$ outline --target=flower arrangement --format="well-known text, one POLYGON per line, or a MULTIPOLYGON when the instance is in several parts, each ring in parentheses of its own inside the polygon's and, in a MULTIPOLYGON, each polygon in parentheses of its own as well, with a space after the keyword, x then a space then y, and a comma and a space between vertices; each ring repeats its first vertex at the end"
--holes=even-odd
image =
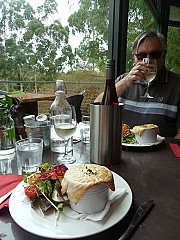
POLYGON ((20 105, 20 101, 16 98, 15 98, 5 95, 5 97, 1 98, 0 99, 0 151, 3 150, 8 151, 8 155, 11 152, 11 148, 13 153, 14 150, 15 142, 15 127, 13 118, 10 116, 13 116, 17 111, 20 105))
POLYGON ((19 108, 20 104, 20 100, 16 98, 6 95, 4 96, 6 97, 0 98, 0 117, 6 115, 13 115, 11 114, 16 113, 18 108, 19 108))

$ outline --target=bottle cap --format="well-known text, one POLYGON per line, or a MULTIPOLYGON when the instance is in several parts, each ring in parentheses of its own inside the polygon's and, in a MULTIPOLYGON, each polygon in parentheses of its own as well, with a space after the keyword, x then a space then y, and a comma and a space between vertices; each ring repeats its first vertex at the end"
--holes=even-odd
POLYGON ((37 116, 36 119, 37 121, 42 122, 46 121, 47 120, 47 116, 45 114, 41 114, 37 116))
POLYGON ((63 80, 56 80, 55 92, 58 92, 56 93, 61 92, 66 92, 66 88, 63 80))

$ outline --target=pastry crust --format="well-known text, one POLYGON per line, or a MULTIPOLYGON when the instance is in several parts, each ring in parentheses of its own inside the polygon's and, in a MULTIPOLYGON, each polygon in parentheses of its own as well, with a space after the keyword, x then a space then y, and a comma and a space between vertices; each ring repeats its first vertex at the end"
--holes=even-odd
POLYGON ((157 133, 159 132, 159 127, 157 125, 153 124, 146 124, 142 125, 134 126, 132 130, 131 128, 131 131, 132 133, 140 136, 141 137, 143 133, 146 129, 156 129, 157 133))
POLYGON ((100 184, 104 184, 114 192, 115 188, 113 176, 111 171, 107 168, 106 167, 95 164, 81 164, 71 169, 67 170, 65 174, 61 184, 62 188, 61 190, 62 194, 68 193, 66 194, 72 199, 75 204, 80 200, 86 191, 96 185, 100 184))

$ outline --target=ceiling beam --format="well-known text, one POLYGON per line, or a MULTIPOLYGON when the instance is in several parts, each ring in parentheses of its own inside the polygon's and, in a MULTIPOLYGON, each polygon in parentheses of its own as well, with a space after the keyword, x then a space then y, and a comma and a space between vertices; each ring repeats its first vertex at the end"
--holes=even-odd
POLYGON ((164 0, 155 0, 157 1, 151 0, 145 0, 145 1, 151 12, 155 18, 157 22, 158 26, 158 31, 160 32, 167 38, 168 29, 169 21, 170 4, 170 0, 162 1, 164 0))
POLYGON ((159 4, 157 6, 153 0, 145 0, 146 5, 148 6, 152 14, 158 23, 159 22, 161 21, 161 20, 160 14, 161 16, 160 12, 162 10, 158 8, 160 7, 159 4))
POLYGON ((178 0, 171 0, 170 5, 180 7, 180 1, 178 0))

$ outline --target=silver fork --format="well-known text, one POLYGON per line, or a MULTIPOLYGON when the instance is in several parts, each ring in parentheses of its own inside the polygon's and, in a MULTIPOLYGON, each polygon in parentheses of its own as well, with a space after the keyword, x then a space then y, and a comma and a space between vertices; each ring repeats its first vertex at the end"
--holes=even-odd
POLYGON ((11 191, 10 191, 1 197, 0 198, 0 204, 4 202, 11 194, 13 191, 12 189, 11 191))

